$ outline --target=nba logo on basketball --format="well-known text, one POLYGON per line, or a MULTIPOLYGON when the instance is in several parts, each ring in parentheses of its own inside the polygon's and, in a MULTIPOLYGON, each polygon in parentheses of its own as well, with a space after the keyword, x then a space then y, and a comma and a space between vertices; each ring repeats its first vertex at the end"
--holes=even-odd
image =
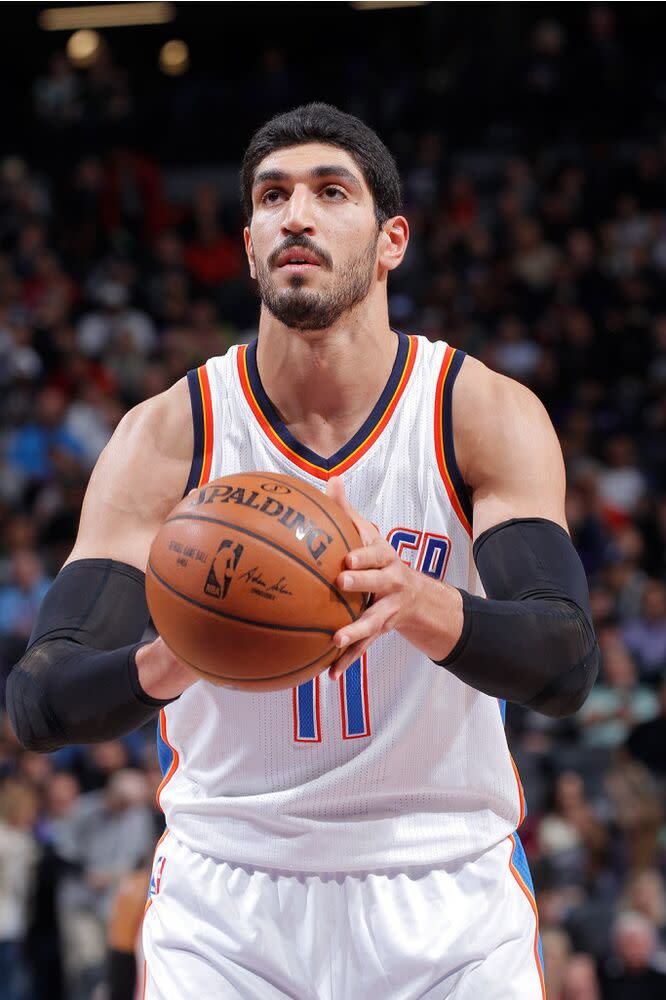
POLYGON ((156 896, 159 893, 161 880, 166 860, 165 856, 160 855, 156 860, 151 875, 148 897, 156 896))

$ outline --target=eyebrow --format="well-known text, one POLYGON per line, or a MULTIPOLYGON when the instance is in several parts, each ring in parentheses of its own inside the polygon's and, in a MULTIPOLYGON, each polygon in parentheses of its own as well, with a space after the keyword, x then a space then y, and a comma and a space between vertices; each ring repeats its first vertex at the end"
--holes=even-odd
MULTIPOLYGON (((313 168, 305 174, 308 179, 320 179, 326 177, 337 177, 346 181, 360 192, 362 188, 358 179, 352 171, 342 165, 324 164, 313 168)), ((292 175, 280 169, 263 170, 255 176, 253 188, 263 183, 272 181, 279 182, 289 180, 292 175)))

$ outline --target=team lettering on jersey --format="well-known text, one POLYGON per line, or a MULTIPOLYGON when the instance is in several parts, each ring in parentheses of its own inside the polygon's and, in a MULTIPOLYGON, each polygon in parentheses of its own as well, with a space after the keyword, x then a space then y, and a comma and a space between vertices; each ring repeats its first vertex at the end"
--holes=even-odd
MULTIPOLYGON (((390 530, 386 538, 406 565, 433 578, 442 581, 445 576, 451 550, 450 537, 440 534, 399 527, 390 530)), ((371 736, 367 670, 367 653, 362 658, 353 662, 339 680, 342 732, 342 739, 355 739, 371 736)), ((319 676, 294 688, 293 707, 294 742, 302 743, 318 743, 322 741, 320 707, 319 676)))

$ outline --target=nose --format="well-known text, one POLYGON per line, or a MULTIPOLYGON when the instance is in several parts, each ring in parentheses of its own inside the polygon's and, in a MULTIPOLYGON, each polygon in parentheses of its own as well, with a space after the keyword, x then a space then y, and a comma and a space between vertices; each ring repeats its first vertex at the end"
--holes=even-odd
POLYGON ((314 231, 314 217, 311 192, 305 185, 296 185, 293 190, 286 205, 282 220, 282 229, 285 234, 306 233, 311 235, 314 231))

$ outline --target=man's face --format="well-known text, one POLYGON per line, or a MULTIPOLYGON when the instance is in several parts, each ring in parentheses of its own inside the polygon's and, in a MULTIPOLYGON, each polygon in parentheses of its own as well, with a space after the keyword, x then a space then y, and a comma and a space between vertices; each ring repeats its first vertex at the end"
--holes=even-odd
POLYGON ((379 234, 372 195, 359 168, 348 153, 334 146, 312 143, 275 151, 261 161, 256 171, 252 194, 253 214, 245 239, 251 273, 257 280, 262 302, 269 312, 288 327, 301 330, 321 330, 331 326, 343 315, 366 298, 377 276, 377 243, 379 234))

